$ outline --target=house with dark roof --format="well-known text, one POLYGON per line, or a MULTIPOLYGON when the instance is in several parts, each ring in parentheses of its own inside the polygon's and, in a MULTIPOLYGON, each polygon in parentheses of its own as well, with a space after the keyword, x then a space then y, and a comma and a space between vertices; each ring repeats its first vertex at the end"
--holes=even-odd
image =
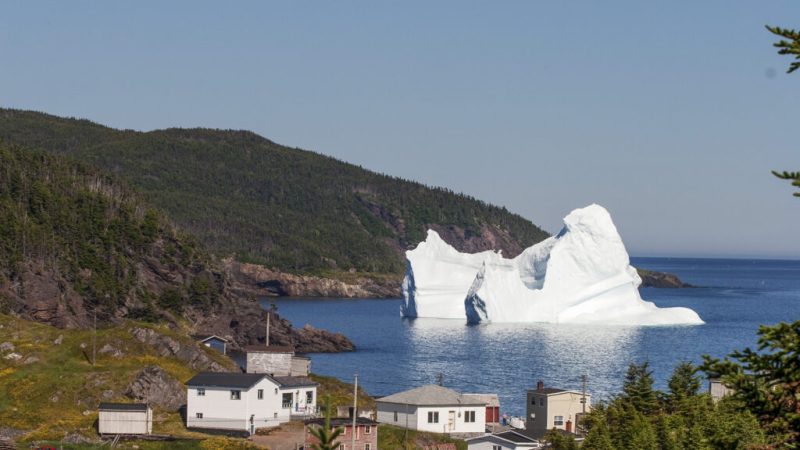
POLYGON ((484 400, 465 395, 451 389, 436 385, 427 385, 376 399, 377 421, 411 429, 431 432, 463 435, 476 434, 484 434, 486 425, 485 419, 486 405, 484 400))
POLYGON ((577 433, 577 425, 583 414, 590 412, 591 408, 591 396, 582 392, 549 387, 545 387, 543 381, 538 381, 536 389, 527 391, 527 398, 526 433, 534 437, 541 437, 552 429, 561 430, 568 433, 577 433))
POLYGON ((294 418, 304 418, 313 417, 317 410, 317 383, 306 377, 273 377, 268 374, 201 372, 187 382, 187 428, 230 430, 245 430, 252 434, 258 428, 276 426, 289 421, 294 418))
POLYGON ((152 410, 147 404, 137 403, 111 403, 103 402, 99 404, 98 431, 100 435, 138 435, 151 434, 152 430, 152 410))
POLYGON ((228 340, 222 337, 214 335, 191 335, 198 343, 214 349, 224 354, 227 354, 227 346, 228 340))
POLYGON ((525 450, 542 448, 543 444, 531 437, 516 431, 510 430, 504 432, 475 437, 467 439, 468 450, 525 450))

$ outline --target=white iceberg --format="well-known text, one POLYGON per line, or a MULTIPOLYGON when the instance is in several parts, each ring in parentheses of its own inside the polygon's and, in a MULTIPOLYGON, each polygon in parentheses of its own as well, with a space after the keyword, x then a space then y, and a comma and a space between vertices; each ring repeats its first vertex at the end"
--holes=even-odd
POLYGON ((415 249, 406 252, 407 270, 403 285, 404 301, 400 313, 405 317, 464 318, 470 323, 499 322, 594 323, 620 325, 656 325, 703 324, 702 320, 693 310, 686 308, 661 308, 640 298, 638 286, 642 283, 635 268, 630 265, 629 256, 608 212, 598 204, 572 211, 564 220, 565 225, 558 234, 527 249, 514 259, 505 259, 499 252, 487 251, 475 254, 460 253, 441 239, 435 231, 429 231, 426 240, 415 249))

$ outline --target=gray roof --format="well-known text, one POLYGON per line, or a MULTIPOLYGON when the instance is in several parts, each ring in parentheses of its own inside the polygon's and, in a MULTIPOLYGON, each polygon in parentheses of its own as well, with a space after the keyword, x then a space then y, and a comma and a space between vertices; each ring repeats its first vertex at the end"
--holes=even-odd
POLYGON ((478 405, 485 406, 484 402, 463 395, 451 389, 436 385, 426 385, 420 387, 398 393, 377 399, 378 402, 417 405, 421 406, 440 405, 478 405))
POLYGON ((201 372, 196 375, 187 382, 188 386, 232 387, 239 388, 250 388, 268 375, 264 374, 259 374, 232 372, 228 373, 212 372, 201 372))
POLYGON ((294 376, 278 376, 273 378, 279 383, 281 387, 293 387, 314 386, 319 385, 308 377, 294 376))
POLYGON ((117 403, 101 402, 98 409, 102 411, 134 411, 145 412, 148 408, 148 404, 134 403, 117 403))
POLYGON ((498 394, 485 394, 469 393, 465 393, 464 396, 472 400, 479 401, 487 406, 492 407, 498 407, 500 406, 498 394))
POLYGON ((539 444, 538 440, 521 432, 512 430, 507 431, 494 434, 488 434, 466 439, 467 442, 484 441, 494 442, 493 438, 503 440, 524 447, 530 447, 539 444))

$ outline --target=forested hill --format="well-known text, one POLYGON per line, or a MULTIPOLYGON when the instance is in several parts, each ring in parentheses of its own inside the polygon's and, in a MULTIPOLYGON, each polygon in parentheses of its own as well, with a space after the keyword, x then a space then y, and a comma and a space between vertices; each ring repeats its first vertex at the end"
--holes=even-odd
MULTIPOLYGON (((190 331, 227 336, 240 346, 264 340, 266 314, 258 303, 239 296, 231 287, 231 278, 197 241, 175 229, 170 220, 146 203, 123 182, 96 169, 59 156, 0 143, 0 314, 14 313, 22 317, 64 328, 84 328, 92 325, 95 316, 101 325, 118 323, 124 319, 171 324, 190 331)), ((303 351, 334 351, 353 348, 345 337, 310 328, 298 330, 272 313, 272 341, 284 345, 290 344, 303 351)))
POLYGON ((67 155, 124 176, 150 201, 220 256, 234 255, 240 261, 257 263, 280 270, 299 273, 326 273, 350 271, 399 274, 403 270, 403 251, 423 240, 428 227, 438 230, 445 240, 464 252, 501 248, 506 256, 514 256, 524 248, 547 237, 547 233, 520 216, 468 196, 377 173, 317 153, 282 146, 248 131, 200 129, 170 129, 147 132, 111 129, 85 120, 62 118, 35 112, 0 109, 0 140, 67 155))

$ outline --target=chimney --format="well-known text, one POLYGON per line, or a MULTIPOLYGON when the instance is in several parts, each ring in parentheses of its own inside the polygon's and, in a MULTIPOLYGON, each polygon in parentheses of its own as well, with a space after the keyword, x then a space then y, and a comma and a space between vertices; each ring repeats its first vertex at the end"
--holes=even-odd
POLYGON ((572 422, 571 420, 567 420, 566 424, 566 428, 565 429, 567 433, 571 433, 572 431, 572 422))
POLYGON ((544 382, 541 380, 539 380, 536 385, 536 390, 540 390, 544 389, 544 382))

